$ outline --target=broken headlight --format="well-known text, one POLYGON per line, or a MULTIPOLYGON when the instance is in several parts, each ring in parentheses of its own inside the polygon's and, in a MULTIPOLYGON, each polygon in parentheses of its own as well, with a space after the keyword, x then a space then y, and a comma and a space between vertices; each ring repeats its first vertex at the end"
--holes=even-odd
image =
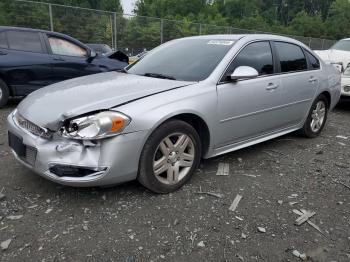
POLYGON ((77 118, 67 121, 61 129, 61 133, 63 137, 74 139, 87 140, 103 139, 104 138, 114 136, 119 134, 127 127, 131 120, 130 118, 123 114, 118 112, 108 111, 102 112, 77 118))

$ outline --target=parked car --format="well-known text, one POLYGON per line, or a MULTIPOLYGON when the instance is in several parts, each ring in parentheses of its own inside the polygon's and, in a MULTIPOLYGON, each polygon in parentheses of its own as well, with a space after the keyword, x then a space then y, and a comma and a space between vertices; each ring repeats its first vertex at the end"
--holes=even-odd
POLYGON ((341 93, 344 98, 346 97, 350 97, 350 38, 346 38, 348 39, 343 39, 334 44, 329 50, 315 51, 321 58, 334 64, 339 67, 339 69, 342 73, 342 93, 341 93))
POLYGON ((93 50, 98 54, 103 55, 110 53, 114 52, 113 51, 111 47, 109 45, 105 44, 93 44, 87 43, 89 44, 85 44, 93 50))
POLYGON ((305 136, 310 138, 318 136, 325 125, 329 111, 337 104, 340 96, 340 73, 332 66, 321 61, 316 54, 300 42, 289 38, 270 35, 212 35, 193 37, 170 41, 152 50, 142 59, 126 68, 124 72, 111 72, 64 81, 36 91, 23 100, 8 118, 9 144, 17 160, 44 177, 59 183, 72 186, 100 186, 111 185, 137 179, 146 187, 155 192, 162 193, 172 192, 186 183, 194 173, 202 158, 210 158, 255 144, 298 130, 305 136))
POLYGON ((123 69, 128 63, 128 56, 119 54, 118 59, 112 59, 108 56, 95 55, 97 54, 87 46, 75 39, 63 34, 41 30, 10 27, 0 27, 0 106, 5 105, 9 97, 14 96, 25 96, 37 89, 57 82, 77 77, 92 74, 123 69))

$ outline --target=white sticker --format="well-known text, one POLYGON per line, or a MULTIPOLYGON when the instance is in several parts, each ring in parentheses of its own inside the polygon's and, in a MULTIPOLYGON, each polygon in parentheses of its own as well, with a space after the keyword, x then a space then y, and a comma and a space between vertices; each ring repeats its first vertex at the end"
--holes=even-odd
POLYGON ((233 44, 234 42, 235 41, 221 40, 211 40, 206 44, 213 45, 222 45, 229 46, 233 44))

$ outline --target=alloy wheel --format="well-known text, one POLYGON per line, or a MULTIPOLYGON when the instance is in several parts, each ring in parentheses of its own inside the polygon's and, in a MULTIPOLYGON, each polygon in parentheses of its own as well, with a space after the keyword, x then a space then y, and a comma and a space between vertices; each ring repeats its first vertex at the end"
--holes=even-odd
POLYGON ((185 178, 189 173, 193 165, 195 157, 195 149, 194 144, 192 140, 188 135, 181 133, 177 133, 168 136, 162 140, 157 149, 154 156, 153 161, 153 169, 155 177, 162 183, 169 185, 173 185, 176 184, 185 178))
POLYGON ((321 129, 325 119, 326 113, 326 105, 324 101, 321 100, 317 102, 313 111, 312 112, 312 120, 310 125, 311 127, 312 132, 316 133, 321 129))

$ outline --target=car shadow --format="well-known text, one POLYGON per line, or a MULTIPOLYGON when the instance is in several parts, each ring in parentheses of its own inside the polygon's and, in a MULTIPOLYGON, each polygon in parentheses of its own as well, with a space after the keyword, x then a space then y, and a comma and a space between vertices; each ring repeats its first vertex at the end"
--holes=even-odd
POLYGON ((350 112, 350 98, 348 99, 344 99, 340 100, 340 101, 337 105, 335 109, 336 110, 338 110, 346 112, 346 111, 349 112, 350 112))

